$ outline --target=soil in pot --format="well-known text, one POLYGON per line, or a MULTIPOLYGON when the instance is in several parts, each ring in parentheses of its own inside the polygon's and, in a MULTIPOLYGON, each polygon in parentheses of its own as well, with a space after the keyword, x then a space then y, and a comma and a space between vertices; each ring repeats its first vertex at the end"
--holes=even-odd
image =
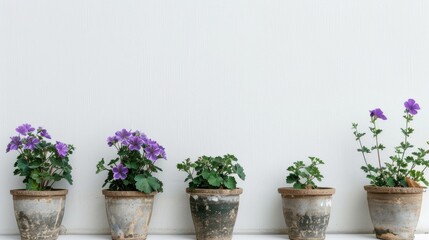
POLYGON ((282 197, 284 219, 288 228, 288 235, 291 240, 320 240, 325 239, 325 233, 330 219, 331 203, 332 196, 335 192, 335 189, 331 188, 305 189, 279 188, 278 191, 282 197))
POLYGON ((239 195, 244 191, 239 188, 231 190, 223 189, 189 189, 185 190, 190 194, 190 204, 191 212, 196 234, 196 240, 231 240, 239 206, 239 195))
POLYGON ((148 233, 148 229, 151 217, 153 207, 154 197, 156 193, 148 194, 136 191, 116 191, 102 190, 105 197, 106 212, 111 231, 112 240, 146 240, 148 233))
POLYGON ((387 240, 410 240, 414 239, 414 235, 420 214, 423 188, 409 188, 385 187, 365 186, 364 188, 367 192, 368 206, 375 233, 377 238, 387 240))
POLYGON ((60 232, 62 219, 64 214, 66 195, 68 191, 66 190, 38 191, 18 190, 11 190, 10 192, 13 196, 14 210, 16 219, 22 240, 56 240, 60 232))

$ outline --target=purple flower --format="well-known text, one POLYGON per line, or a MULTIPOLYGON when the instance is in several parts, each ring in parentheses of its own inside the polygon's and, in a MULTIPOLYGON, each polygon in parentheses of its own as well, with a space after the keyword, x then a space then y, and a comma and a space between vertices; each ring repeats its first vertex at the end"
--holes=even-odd
POLYGON ((65 144, 58 141, 57 141, 55 146, 57 151, 58 155, 62 158, 66 156, 68 152, 68 146, 65 144))
POLYGON ((25 147, 24 147, 25 149, 34 150, 34 149, 39 142, 40 142, 39 139, 38 139, 34 137, 31 136, 26 139, 25 147))
POLYGON ((13 136, 15 137, 10 137, 11 141, 7 146, 6 152, 9 152, 11 150, 17 150, 21 147, 22 143, 21 138, 18 136, 13 136))
POLYGON ((28 135, 26 134, 35 130, 30 124, 22 124, 22 125, 17 127, 16 130, 16 131, 22 135, 28 135))
POLYGON ((142 145, 143 145, 143 140, 138 136, 134 136, 130 138, 126 141, 130 150, 134 150, 138 151, 140 150, 142 145))
POLYGON ((117 143, 119 140, 117 136, 111 136, 113 137, 108 137, 107 140, 108 146, 110 147, 117 143))
POLYGON ((117 131, 115 134, 121 142, 122 141, 123 141, 127 139, 127 138, 131 136, 131 132, 126 130, 127 129, 122 129, 121 131, 117 131))
POLYGON ((48 130, 41 128, 43 127, 39 127, 40 134, 43 138, 44 137, 48 139, 51 139, 51 137, 47 131, 48 130))
POLYGON ((161 148, 161 153, 160 154, 162 158, 166 160, 167 158, 166 154, 165 149, 163 146, 159 145, 160 150, 161 148))
POLYGON ((370 110, 370 116, 375 118, 376 119, 381 118, 379 119, 386 120, 387 120, 386 116, 385 116, 380 108, 377 108, 373 110, 370 110))
POLYGON ((121 164, 120 164, 116 167, 115 167, 112 169, 113 173, 113 178, 116 180, 122 179, 122 180, 126 179, 128 171, 128 169, 121 164))
POLYGON ((407 112, 413 115, 416 115, 417 114, 417 110, 420 110, 420 108, 419 104, 416 103, 414 99, 408 99, 408 101, 404 102, 404 106, 405 106, 407 112))
POLYGON ((156 144, 152 144, 145 148, 146 158, 152 161, 153 162, 157 160, 159 155, 162 153, 162 149, 160 148, 158 144, 154 143, 156 144))

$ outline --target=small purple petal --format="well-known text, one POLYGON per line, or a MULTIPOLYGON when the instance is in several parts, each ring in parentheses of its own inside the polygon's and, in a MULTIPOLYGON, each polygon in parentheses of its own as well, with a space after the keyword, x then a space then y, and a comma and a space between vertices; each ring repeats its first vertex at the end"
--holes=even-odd
POLYGON ((140 150, 142 145, 143 145, 143 140, 138 136, 134 136, 130 138, 127 141, 129 149, 132 150, 138 151, 140 150))
POLYGON ((22 146, 22 142, 20 137, 18 136, 12 136, 14 137, 10 137, 11 141, 8 145, 6 151, 9 152, 11 150, 17 150, 22 146))
POLYGON ((34 131, 35 130, 31 125, 26 123, 27 124, 22 124, 22 125, 17 127, 16 130, 20 134, 25 136, 26 135, 30 132, 34 131))
POLYGON ((66 156, 68 152, 68 146, 65 144, 57 141, 55 146, 57 151, 58 155, 62 158, 66 156))
POLYGON ((127 175, 128 169, 121 164, 123 163, 119 164, 116 168, 115 166, 112 170, 114 174, 113 177, 116 180, 122 179, 122 180, 126 179, 127 175))
POLYGON ((111 136, 113 137, 108 137, 107 140, 108 146, 110 147, 117 143, 119 140, 117 136, 111 136))
POLYGON ((117 131, 115 134, 118 138, 121 141, 125 140, 129 137, 131 136, 131 132, 126 130, 127 129, 122 129, 121 131, 117 131))
POLYGON ((26 140, 25 147, 24 147, 25 149, 34 150, 34 149, 39 142, 40 142, 39 139, 29 136, 26 140))
POLYGON ((377 119, 379 118, 383 120, 387 120, 387 117, 385 116, 380 108, 377 108, 373 110, 370 110, 370 116, 373 118, 377 119))
POLYGON ((407 113, 408 111, 411 115, 415 115, 417 114, 417 110, 420 110, 420 108, 419 104, 416 103, 414 99, 408 99, 408 101, 404 102, 404 106, 405 106, 407 113))
POLYGON ((44 137, 48 139, 51 139, 51 137, 47 131, 48 130, 41 128, 43 127, 39 127, 40 134, 43 138, 44 137))

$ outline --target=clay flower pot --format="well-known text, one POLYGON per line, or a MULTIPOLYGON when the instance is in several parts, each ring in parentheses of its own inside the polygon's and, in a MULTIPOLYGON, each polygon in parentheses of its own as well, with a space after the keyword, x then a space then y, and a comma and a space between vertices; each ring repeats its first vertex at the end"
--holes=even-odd
POLYGON ((134 240, 146 240, 148 233, 148 229, 152 212, 155 193, 147 194, 136 191, 115 191, 103 190, 102 192, 105 197, 105 201, 107 216, 111 231, 111 236, 113 240, 127 240, 125 239, 134 240))
POLYGON ((286 188, 279 188, 278 191, 281 195, 283 204, 283 213, 288 230, 288 235, 291 240, 303 240, 307 239, 316 240, 320 240, 325 239, 325 232, 328 226, 330 216, 332 195, 335 193, 335 189, 331 188, 303 189, 286 188))
POLYGON ((13 197, 14 209, 16 219, 22 240, 56 240, 58 237, 64 212, 67 190, 38 191, 18 190, 11 190, 10 192, 13 197))
POLYGON ((423 188, 411 188, 389 187, 364 186, 364 188, 367 192, 368 205, 371 218, 377 238, 387 240, 410 240, 414 239, 414 235, 420 214, 423 188))
POLYGON ((192 190, 188 188, 186 192, 190 194, 190 204, 191 212, 196 234, 196 240, 231 240, 239 206, 239 195, 244 191, 240 188, 231 190, 225 189, 194 189, 192 190))

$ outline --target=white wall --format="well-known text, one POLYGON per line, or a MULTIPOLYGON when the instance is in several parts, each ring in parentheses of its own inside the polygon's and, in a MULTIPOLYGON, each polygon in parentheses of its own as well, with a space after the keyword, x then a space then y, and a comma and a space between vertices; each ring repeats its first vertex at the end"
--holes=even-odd
MULTIPOLYGON (((169 160, 159 162, 164 171, 157 176, 165 182, 165 192, 157 196, 150 232, 168 233, 189 232, 193 229, 183 180, 185 175, 176 171, 176 164, 188 157, 234 153, 245 168, 248 179, 238 184, 244 188, 235 232, 277 232, 285 229, 277 187, 285 186, 286 167, 294 161, 316 154, 328 163, 322 169, 326 178, 322 185, 337 187, 329 232, 372 232, 363 185, 368 183, 360 169, 362 160, 357 152, 351 129, 352 121, 367 125, 369 108, 382 107, 390 121, 381 123, 384 130, 382 140, 390 149, 382 154, 385 159, 400 140, 402 104, 408 97, 414 97, 422 108, 415 121, 416 134, 412 138, 413 143, 422 146, 429 138, 429 1, 318 0, 280 1, 270 0, 157 0, 129 1, 59 0, 25 1, 1 0, 0 5, 0 160, 0 234, 17 233, 9 189, 22 188, 21 179, 12 175, 14 155, 3 152, 16 126, 25 122, 46 127, 54 138, 75 144, 77 150, 72 158, 74 185, 57 184, 70 190, 63 223, 70 233, 101 233, 107 230, 101 186, 105 176, 95 175, 95 163, 102 157, 113 157, 115 152, 105 144, 105 138, 120 128, 141 129, 166 147, 169 160)), ((425 196, 418 232, 429 231, 429 195, 425 196)))

